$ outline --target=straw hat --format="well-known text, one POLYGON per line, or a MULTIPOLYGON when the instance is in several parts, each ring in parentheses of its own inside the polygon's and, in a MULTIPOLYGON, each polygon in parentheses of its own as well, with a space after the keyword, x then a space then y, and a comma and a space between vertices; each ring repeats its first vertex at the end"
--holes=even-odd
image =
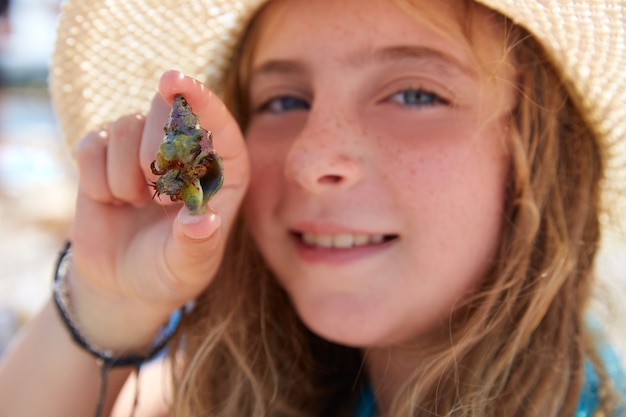
MULTIPOLYGON (((147 110, 161 74, 168 69, 176 69, 206 82, 212 89, 226 69, 232 49, 248 19, 266 0, 67 0, 63 6, 58 27, 58 36, 50 72, 50 87, 53 102, 65 140, 72 146, 86 132, 105 122, 127 113, 147 110)), ((594 129, 615 152, 609 163, 609 176, 619 175, 618 182, 626 183, 624 170, 616 168, 626 165, 626 99, 626 0, 476 0, 502 13, 527 29, 540 40, 587 113, 594 129)))

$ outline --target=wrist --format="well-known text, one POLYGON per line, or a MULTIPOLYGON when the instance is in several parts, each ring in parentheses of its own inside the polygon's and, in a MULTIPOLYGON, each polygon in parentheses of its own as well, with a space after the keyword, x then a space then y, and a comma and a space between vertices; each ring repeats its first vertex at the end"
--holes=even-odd
POLYGON ((164 345, 163 336, 171 337, 175 329, 163 330, 175 308, 165 308, 140 300, 129 299, 119 295, 109 293, 92 285, 86 280, 82 279, 73 266, 71 251, 66 250, 60 258, 55 278, 54 297, 57 308, 65 325, 75 342, 95 356, 106 362, 106 358, 132 357, 135 362, 144 360, 143 356, 155 354, 154 343, 164 345))

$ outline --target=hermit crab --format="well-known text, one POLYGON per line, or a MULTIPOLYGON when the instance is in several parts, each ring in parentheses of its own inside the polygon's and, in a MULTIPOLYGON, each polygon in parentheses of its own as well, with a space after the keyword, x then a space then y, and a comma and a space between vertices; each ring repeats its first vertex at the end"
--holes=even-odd
POLYGON ((191 214, 202 214, 206 212, 207 203, 223 184, 223 166, 222 159, 216 152, 213 147, 211 132, 201 127, 199 123, 199 117, 193 113, 190 106, 182 95, 177 95, 174 99, 167 123, 164 128, 165 135, 154 160, 150 166, 153 174, 160 176, 156 181, 149 183, 155 190, 153 198, 163 194, 168 194, 173 202, 183 202, 191 214))

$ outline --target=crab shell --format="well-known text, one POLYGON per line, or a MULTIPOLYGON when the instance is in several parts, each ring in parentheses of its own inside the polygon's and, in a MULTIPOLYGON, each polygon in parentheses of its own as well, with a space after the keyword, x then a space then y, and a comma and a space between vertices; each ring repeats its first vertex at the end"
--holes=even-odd
POLYGON ((164 128, 165 136, 151 165, 152 174, 161 176, 150 185, 155 189, 155 197, 164 194, 169 195, 171 200, 176 202, 181 201, 186 205, 191 214, 201 214, 206 212, 207 203, 223 184, 223 164, 222 159, 215 151, 212 144, 212 136, 210 132, 200 127, 198 116, 194 114, 186 101, 181 95, 177 95, 174 100, 168 121, 164 128))

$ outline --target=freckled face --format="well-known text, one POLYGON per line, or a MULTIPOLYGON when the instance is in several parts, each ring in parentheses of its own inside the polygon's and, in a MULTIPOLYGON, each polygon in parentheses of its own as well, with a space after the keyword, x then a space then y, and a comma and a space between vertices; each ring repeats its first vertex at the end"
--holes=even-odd
POLYGON ((514 100, 512 67, 502 58, 495 26, 479 10, 475 25, 486 31, 474 35, 472 47, 463 33, 458 18, 451 14, 448 1, 417 0, 419 17, 411 16, 393 2, 382 0, 286 0, 272 5, 271 12, 266 16, 253 60, 250 94, 252 117, 246 134, 252 162, 252 179, 244 209, 251 231, 266 260, 289 295, 303 321, 316 333, 333 341, 359 347, 371 347, 412 340, 445 325, 448 316, 462 298, 477 285, 492 260, 500 232, 508 158, 505 146, 506 125, 514 100))

